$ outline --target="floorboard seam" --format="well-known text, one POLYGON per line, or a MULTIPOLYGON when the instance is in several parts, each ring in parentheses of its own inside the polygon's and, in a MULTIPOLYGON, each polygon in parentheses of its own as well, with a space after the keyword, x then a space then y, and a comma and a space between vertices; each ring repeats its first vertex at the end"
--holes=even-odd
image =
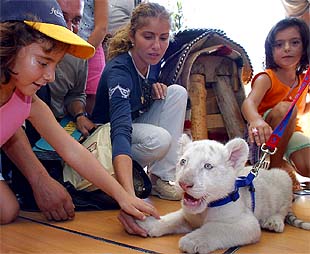
POLYGON ((160 254, 161 253, 150 250, 134 246, 126 244, 108 239, 81 232, 75 230, 69 229, 55 225, 40 221, 22 216, 20 214, 19 218, 20 218, 31 221, 37 223, 54 228, 68 232, 86 237, 96 240, 108 243, 122 247, 127 248, 141 252, 146 253, 156 254, 160 254))

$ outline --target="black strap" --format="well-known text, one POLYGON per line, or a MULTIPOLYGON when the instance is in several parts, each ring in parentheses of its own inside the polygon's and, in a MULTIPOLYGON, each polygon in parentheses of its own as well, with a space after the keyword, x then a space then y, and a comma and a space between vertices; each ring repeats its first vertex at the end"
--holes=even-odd
POLYGON ((135 7, 142 2, 140 1, 142 0, 134 0, 134 3, 135 7))

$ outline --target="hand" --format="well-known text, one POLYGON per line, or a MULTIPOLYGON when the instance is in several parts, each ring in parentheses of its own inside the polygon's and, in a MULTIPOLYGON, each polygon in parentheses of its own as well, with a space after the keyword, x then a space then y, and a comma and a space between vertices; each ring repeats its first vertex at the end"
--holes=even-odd
POLYGON ((77 120, 76 125, 78 130, 82 133, 84 137, 88 137, 90 135, 89 131, 97 127, 96 126, 91 120, 90 120, 85 116, 81 116, 77 118, 77 120))
POLYGON ((165 99, 165 98, 167 94, 167 86, 165 84, 157 82, 152 85, 152 95, 154 100, 159 99, 165 99))
POLYGON ((147 236, 147 232, 139 226, 137 224, 134 219, 144 220, 146 217, 145 213, 146 214, 154 217, 158 220, 160 218, 158 213, 155 207, 148 203, 136 197, 130 196, 123 200, 129 200, 124 203, 120 202, 119 203, 120 207, 121 205, 121 210, 119 215, 118 218, 125 228, 126 232, 130 234, 136 234, 145 237, 147 236))
POLYGON ((58 221, 72 219, 75 215, 74 209, 74 205, 71 197, 64 187, 58 182, 51 177, 47 175, 43 175, 37 178, 39 179, 32 186, 33 193, 37 204, 39 208, 48 220, 54 220, 58 221))
POLYGON ((139 235, 143 237, 147 237, 147 232, 137 224, 133 216, 130 215, 125 212, 126 211, 120 210, 120 212, 118 216, 119 221, 121 222, 124 227, 126 232, 129 234, 135 235, 139 235))
POLYGON ((251 144, 252 143, 256 142, 257 145, 260 146, 264 143, 266 143, 272 133, 272 128, 262 119, 260 119, 249 123, 248 127, 248 131, 251 144))

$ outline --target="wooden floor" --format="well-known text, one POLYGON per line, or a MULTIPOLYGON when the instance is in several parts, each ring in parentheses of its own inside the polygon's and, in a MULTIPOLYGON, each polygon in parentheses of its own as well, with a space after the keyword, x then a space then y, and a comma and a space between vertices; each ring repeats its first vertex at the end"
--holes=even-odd
MULTIPOLYGON (((52 222, 46 221, 40 213, 26 212, 22 211, 17 221, 13 224, 5 225, 0 227, 0 253, 49 253, 58 254, 67 253, 85 253, 89 254, 100 253, 115 253, 119 254, 126 253, 165 253, 169 254, 180 253, 178 246, 178 241, 181 235, 166 236, 158 238, 143 238, 136 236, 132 236, 125 233, 117 218, 118 211, 82 212, 78 212, 74 220, 65 222, 52 222)), ((284 233, 273 233, 264 231, 260 242, 253 245, 243 246, 238 249, 220 250, 213 253, 240 253, 271 254, 278 253, 285 254, 310 253, 310 232, 286 225, 284 233)), ((310 195, 301 196, 300 194, 294 204, 294 211, 301 218, 310 222, 310 195)), ((178 201, 167 201, 152 197, 147 199, 154 204, 162 215, 175 210, 179 209, 180 205, 178 201)))

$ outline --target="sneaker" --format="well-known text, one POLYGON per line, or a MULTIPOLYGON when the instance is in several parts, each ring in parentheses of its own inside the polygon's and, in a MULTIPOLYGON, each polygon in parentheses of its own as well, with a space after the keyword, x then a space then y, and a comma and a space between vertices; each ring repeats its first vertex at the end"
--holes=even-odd
POLYGON ((173 183, 169 181, 163 181, 163 180, 159 178, 155 181, 155 185, 153 182, 152 188, 151 195, 157 196, 161 198, 162 199, 171 200, 178 201, 176 200, 181 200, 182 196, 182 191, 173 183))

